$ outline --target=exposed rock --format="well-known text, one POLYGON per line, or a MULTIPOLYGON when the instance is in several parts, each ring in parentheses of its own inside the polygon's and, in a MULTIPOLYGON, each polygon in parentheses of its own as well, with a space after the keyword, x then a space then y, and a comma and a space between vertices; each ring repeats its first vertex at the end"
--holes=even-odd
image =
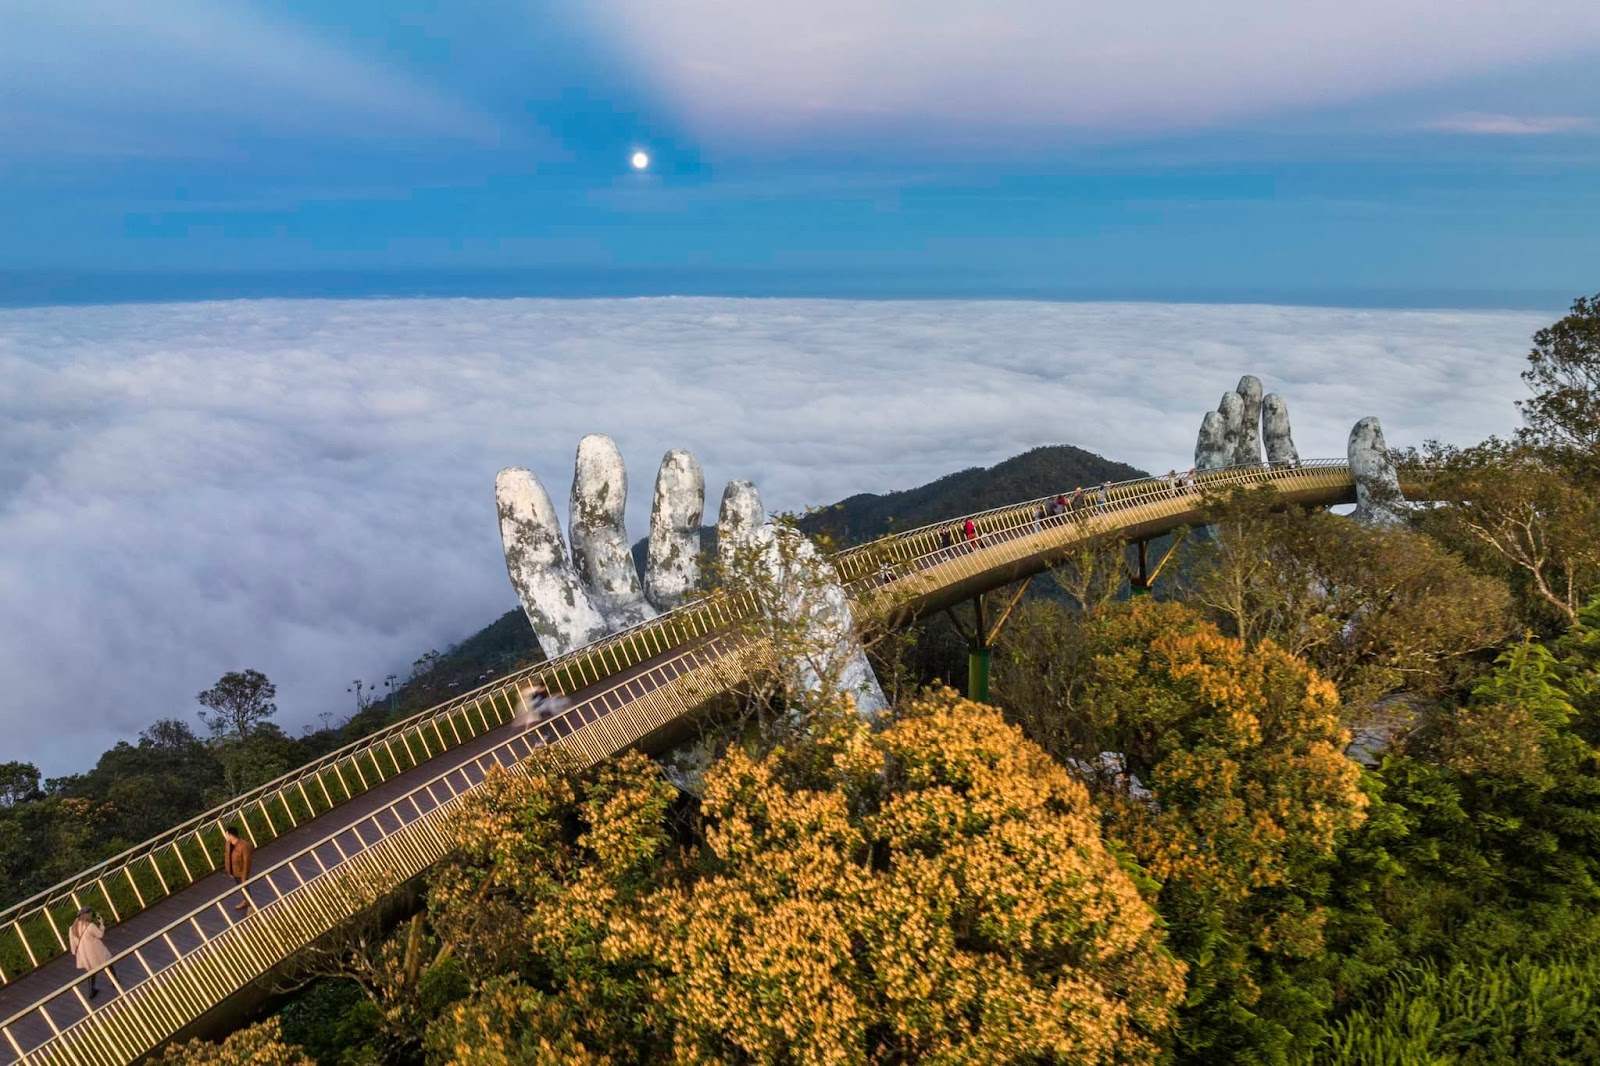
POLYGON ((799 532, 767 523, 755 529, 748 540, 777 591, 777 599, 786 620, 803 622, 805 645, 815 651, 788 664, 794 673, 788 682, 796 688, 812 691, 831 689, 851 696, 861 717, 875 717, 889 706, 862 647, 855 638, 850 604, 832 564, 799 532))
POLYGON ((1298 463, 1299 455, 1293 441, 1289 415, 1286 402, 1279 394, 1268 394, 1262 402, 1262 414, 1263 432, 1267 461, 1273 465, 1298 463))
POLYGON ((615 442, 602 434, 586 435, 578 445, 570 502, 570 530, 573 566, 613 629, 624 629, 656 614, 645 601, 638 572, 634 566, 624 523, 627 483, 626 470, 615 442))
POLYGON ((509 577, 543 652, 553 658, 606 635, 608 624, 569 562, 567 548, 550 497, 535 475, 523 468, 513 467, 500 471, 496 479, 496 502, 509 577))
POLYGON ((1231 460, 1231 455, 1226 438, 1224 418, 1218 411, 1210 411, 1204 416, 1198 436, 1194 459, 1195 468, 1201 471, 1223 469, 1231 460))
POLYGON ((1261 434, 1262 400, 1262 385, 1259 379, 1249 374, 1240 378, 1236 391, 1241 399, 1241 418, 1239 438, 1234 456, 1234 463, 1240 465, 1259 465, 1262 461, 1261 434))
POLYGON ((699 462, 688 450, 670 450, 662 458, 655 485, 644 585, 647 598, 658 610, 668 610, 682 603, 699 582, 697 560, 700 550, 700 534, 704 508, 704 478, 699 462))
POLYGON ((1393 748, 1418 726, 1422 719, 1423 701, 1407 693, 1399 693, 1382 699, 1364 710, 1350 724, 1351 739, 1344 752, 1348 757, 1367 767, 1380 766, 1384 754, 1393 748))
POLYGON ((1400 488, 1397 471, 1387 449, 1380 423, 1376 417, 1366 417, 1357 422, 1350 433, 1347 451, 1349 466, 1356 485, 1357 506, 1351 517, 1356 521, 1371 525, 1403 525, 1406 505, 1400 488))
POLYGON ((1223 424, 1225 465, 1232 465, 1237 458, 1243 433, 1243 421, 1245 401, 1237 392, 1230 391, 1223 395, 1217 409, 1222 418, 1223 424))
POLYGON ((754 531, 766 523, 767 519, 758 490, 752 482, 744 479, 734 479, 726 485, 720 504, 717 526, 717 548, 719 563, 725 572, 732 570, 734 554, 739 547, 747 544, 754 531))

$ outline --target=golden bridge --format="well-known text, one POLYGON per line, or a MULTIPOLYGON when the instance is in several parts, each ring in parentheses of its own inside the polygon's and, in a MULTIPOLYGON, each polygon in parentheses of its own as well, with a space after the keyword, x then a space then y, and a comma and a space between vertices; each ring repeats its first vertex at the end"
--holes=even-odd
MULTIPOLYGON (((559 658, 532 666, 383 729, 129 850, 0 913, 0 1066, 103 1066, 130 1063, 240 1001, 260 979, 364 908, 351 883, 399 888, 445 857, 451 846, 447 820, 493 766, 516 767, 538 747, 557 744, 588 765, 635 747, 658 752, 683 718, 742 679, 734 627, 750 608, 736 596, 712 595, 559 658), (68 953, 68 926, 85 905, 111 920, 104 938, 113 958, 97 999, 68 953), (255 909, 236 911, 242 892, 222 870, 224 824, 238 824, 256 846, 255 871, 245 885, 255 909), (537 684, 570 700, 563 712, 532 725, 515 721, 526 691, 537 684)), ((1192 483, 1155 478, 1119 483, 1078 511, 1047 515, 1040 509, 1053 495, 897 534, 837 554, 832 561, 854 599, 893 604, 886 621, 900 624, 1042 572, 1087 543, 1113 536, 1139 546, 1135 586, 1149 582, 1146 549, 1151 538, 1205 522, 1208 495, 1237 487, 1271 485, 1285 504, 1328 506, 1355 502, 1355 486, 1345 460, 1320 460, 1279 468, 1247 467, 1200 473, 1192 483), (944 531, 971 518, 978 539, 952 544, 944 531)))

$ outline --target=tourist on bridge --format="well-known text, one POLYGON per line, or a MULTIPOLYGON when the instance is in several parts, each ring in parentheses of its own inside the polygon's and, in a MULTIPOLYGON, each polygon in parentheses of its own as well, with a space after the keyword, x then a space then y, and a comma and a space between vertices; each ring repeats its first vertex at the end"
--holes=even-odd
MULTIPOLYGON (((227 847, 225 857, 225 872, 234 879, 235 885, 241 885, 249 878, 253 847, 242 835, 237 825, 229 825, 224 830, 227 847)), ((243 897, 234 909, 242 912, 253 908, 246 888, 240 891, 243 897)))
POLYGON ((1175 468, 1171 468, 1166 476, 1166 480, 1169 490, 1170 495, 1175 498, 1179 496, 1181 492, 1181 484, 1180 477, 1175 468))
POLYGON ((1084 490, 1081 486, 1077 486, 1074 491, 1071 498, 1071 509, 1074 515, 1080 515, 1087 503, 1087 498, 1084 490))
POLYGON ((1053 502, 1052 500, 1051 509, 1048 513, 1044 504, 1036 504, 1033 510, 1032 521, 1032 531, 1036 534, 1042 531, 1043 523, 1048 514, 1053 513, 1053 502))
POLYGON ((1099 487, 1097 497, 1097 510, 1102 513, 1108 510, 1109 496, 1109 491, 1112 483, 1108 479, 1099 487))
POLYGON ((977 546, 978 536, 977 528, 973 519, 969 518, 964 521, 963 531, 969 550, 975 550, 977 546))
MULTIPOLYGON (((98 995, 96 980, 98 971, 109 966, 111 956, 103 941, 105 929, 103 921, 99 919, 91 908, 83 907, 69 930, 69 946, 78 969, 89 973, 89 983, 88 998, 93 999, 98 995)), ((114 970, 110 970, 114 981, 114 970)))

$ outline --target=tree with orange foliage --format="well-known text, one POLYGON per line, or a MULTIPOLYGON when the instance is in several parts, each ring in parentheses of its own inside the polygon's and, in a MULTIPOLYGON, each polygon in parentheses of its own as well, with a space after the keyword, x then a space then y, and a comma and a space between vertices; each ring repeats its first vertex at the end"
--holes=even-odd
POLYGON ((998 691, 1032 736, 1088 782, 1106 815, 1106 834, 1126 847, 1161 884, 1158 902, 1175 950, 1193 965, 1180 1050, 1198 1061, 1274 1061, 1315 1036, 1320 990, 1305 987, 1291 975, 1296 963, 1321 952, 1323 915, 1318 893, 1340 833, 1361 824, 1366 803, 1359 767, 1345 757, 1337 692, 1311 668, 1266 639, 1249 649, 1184 605, 1137 600, 1087 621, 1043 652, 1014 644, 1006 649, 998 691), (1051 669, 1040 657, 1069 649, 1052 687, 1021 690, 1036 695, 1048 692, 1052 702, 1019 707, 1008 699, 1007 677, 1034 667, 1051 669))
POLYGON ((460 859, 436 882, 435 923, 485 977, 494 966, 475 922, 497 937, 518 929, 527 952, 436 1023, 428 1041, 439 1061, 481 1066, 528 1062, 823 1063, 1129 1063, 1154 1061, 1183 992, 1183 966, 1165 950, 1155 915, 1139 890, 1139 873, 1104 846, 1086 789, 994 712, 942 689, 900 706, 890 728, 875 733, 847 708, 821 715, 808 744, 754 757, 735 747, 708 771, 699 819, 685 838, 668 830, 672 794, 643 757, 627 756, 591 776, 552 773, 500 778, 470 804, 459 831, 460 859), (506 840, 524 827, 532 838, 506 840))
POLYGON ((278 1018, 272 1018, 233 1033, 220 1043, 209 1043, 197 1039, 169 1046, 150 1061, 150 1066, 316 1066, 315 1061, 299 1048, 283 1040, 278 1018))

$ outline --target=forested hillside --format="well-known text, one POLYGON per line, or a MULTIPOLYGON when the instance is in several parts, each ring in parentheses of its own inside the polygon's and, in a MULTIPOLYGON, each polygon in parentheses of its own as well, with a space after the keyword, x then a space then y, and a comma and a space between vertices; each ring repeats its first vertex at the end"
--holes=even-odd
POLYGON ((864 542, 894 531, 913 529, 927 524, 1052 493, 1069 492, 1074 488, 1149 476, 1145 472, 1069 445, 1038 447, 988 468, 972 467, 915 488, 884 494, 857 494, 804 516, 800 525, 810 534, 825 534, 842 547, 864 542))

